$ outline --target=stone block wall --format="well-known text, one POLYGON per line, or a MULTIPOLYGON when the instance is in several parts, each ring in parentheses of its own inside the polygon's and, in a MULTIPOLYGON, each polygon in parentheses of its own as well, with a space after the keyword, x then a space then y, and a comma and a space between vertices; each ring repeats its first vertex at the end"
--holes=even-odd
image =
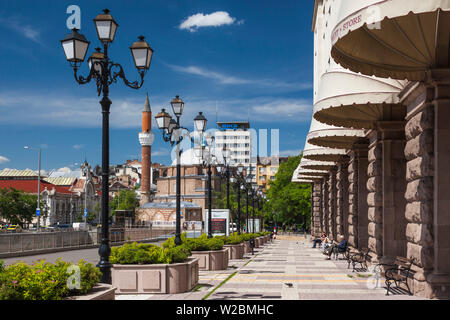
POLYGON ((330 240, 337 240, 336 225, 336 205, 337 201, 336 188, 336 169, 335 167, 330 170, 329 176, 328 191, 328 204, 329 208, 328 211, 328 228, 327 232, 330 240))
POLYGON ((322 196, 321 187, 321 183, 317 182, 314 182, 312 189, 313 196, 312 207, 312 219, 311 219, 313 223, 312 234, 314 236, 320 236, 323 232, 322 228, 321 213, 321 200, 322 196))
POLYGON ((337 168, 336 178, 337 184, 337 191, 336 195, 337 199, 336 204, 336 230, 338 234, 344 235, 345 239, 349 240, 348 223, 349 200, 348 193, 348 187, 349 189, 348 180, 348 159, 346 158, 338 163, 337 168))
POLYGON ((420 112, 411 112, 406 124, 405 129, 406 145, 404 151, 407 162, 406 180, 407 184, 407 188, 405 194, 405 198, 407 202, 405 213, 407 224, 406 232, 407 244, 407 257, 416 259, 417 268, 417 272, 415 276, 414 289, 415 293, 419 295, 427 295, 426 291, 427 285, 425 281, 427 275, 433 271, 434 261, 433 208, 434 204, 433 197, 434 189, 433 185, 434 165, 434 108, 429 105, 420 112))
POLYGON ((325 176, 322 180, 322 185, 321 192, 322 190, 321 204, 322 214, 321 212, 322 229, 323 233, 329 234, 329 199, 328 176, 325 176))
POLYGON ((368 175, 367 186, 368 193, 367 197, 368 211, 368 246, 373 263, 377 261, 382 257, 383 235, 382 199, 382 147, 380 141, 380 137, 381 133, 373 130, 368 133, 369 141, 368 160, 367 177, 368 175))

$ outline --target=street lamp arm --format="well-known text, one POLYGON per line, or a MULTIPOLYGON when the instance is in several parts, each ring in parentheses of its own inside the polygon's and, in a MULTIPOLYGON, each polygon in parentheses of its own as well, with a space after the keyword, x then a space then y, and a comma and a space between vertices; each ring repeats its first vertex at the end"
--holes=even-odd
MULTIPOLYGON (((78 76, 78 67, 73 67, 75 80, 77 81, 77 83, 81 85, 89 83, 92 79, 92 78, 96 76, 97 72, 93 69, 95 68, 91 68, 90 72, 87 78, 86 78, 82 76, 78 76)), ((97 64, 101 66, 101 64, 97 62, 94 63, 97 64)))
POLYGON ((140 82, 139 80, 132 82, 129 81, 126 77, 123 68, 120 64, 116 63, 111 63, 109 66, 108 71, 109 76, 110 74, 110 78, 108 81, 108 85, 112 84, 113 82, 116 83, 118 78, 121 78, 125 84, 126 85, 131 88, 136 89, 137 89, 141 88, 144 82, 145 71, 141 71, 139 72, 140 78, 140 82), (118 72, 114 72, 112 69, 115 68, 119 68, 118 72))

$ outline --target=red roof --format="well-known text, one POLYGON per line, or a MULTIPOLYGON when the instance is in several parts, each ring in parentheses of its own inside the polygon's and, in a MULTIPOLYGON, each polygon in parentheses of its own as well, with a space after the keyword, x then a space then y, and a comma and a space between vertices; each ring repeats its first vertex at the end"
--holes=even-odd
MULTIPOLYGON (((35 180, 0 180, 0 188, 13 188, 18 190, 22 190, 27 193, 32 193, 37 194, 37 190, 38 188, 37 183, 37 179, 35 180)), ((41 194, 46 188, 50 191, 53 189, 55 189, 57 193, 70 194, 69 186, 59 186, 40 180, 40 188, 41 194)))

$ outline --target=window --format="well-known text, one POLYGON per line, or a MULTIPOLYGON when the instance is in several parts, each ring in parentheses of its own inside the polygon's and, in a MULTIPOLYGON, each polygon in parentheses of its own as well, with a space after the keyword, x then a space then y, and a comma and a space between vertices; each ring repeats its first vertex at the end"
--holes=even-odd
POLYGON ((275 176, 271 176, 270 178, 271 180, 275 180, 277 178, 275 176))

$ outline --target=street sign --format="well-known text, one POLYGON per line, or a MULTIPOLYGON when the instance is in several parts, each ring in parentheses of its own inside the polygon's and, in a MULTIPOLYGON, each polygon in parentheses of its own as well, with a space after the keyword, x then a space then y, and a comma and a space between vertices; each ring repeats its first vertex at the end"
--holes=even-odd
POLYGON ((36 210, 36 216, 40 216, 40 210, 38 207, 36 210))
POLYGON ((87 213, 88 213, 87 209, 84 209, 84 217, 86 218, 87 217, 87 213))

